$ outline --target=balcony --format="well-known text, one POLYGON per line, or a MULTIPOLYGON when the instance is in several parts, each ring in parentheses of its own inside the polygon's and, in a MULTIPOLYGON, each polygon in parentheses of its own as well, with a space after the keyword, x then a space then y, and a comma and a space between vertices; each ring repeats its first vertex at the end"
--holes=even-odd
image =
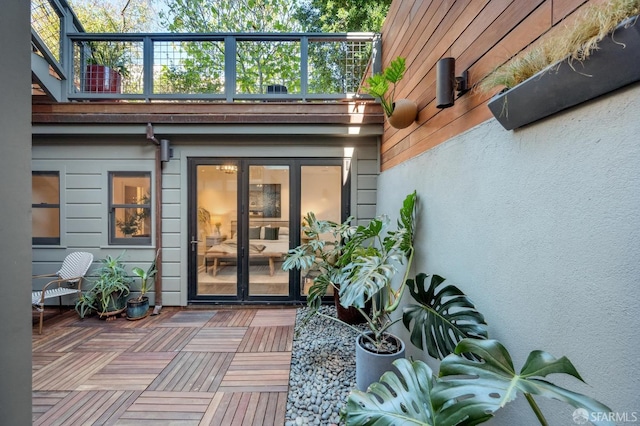
POLYGON ((318 33, 217 33, 195 34, 160 33, 86 33, 64 0, 32 0, 32 69, 34 95, 45 95, 48 102, 93 101, 114 101, 147 102, 161 101, 234 103, 241 102, 335 102, 368 97, 357 94, 362 80, 369 73, 380 69, 379 53, 380 43, 378 35, 373 33, 322 34, 318 33))

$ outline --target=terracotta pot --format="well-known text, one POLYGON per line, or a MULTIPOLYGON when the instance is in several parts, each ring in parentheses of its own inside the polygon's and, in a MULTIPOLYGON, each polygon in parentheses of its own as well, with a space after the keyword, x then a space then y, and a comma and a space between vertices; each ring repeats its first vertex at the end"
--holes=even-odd
POLYGON ((399 99, 393 103, 393 113, 388 119, 389 124, 396 129, 403 129, 411 125, 415 120, 417 116, 417 104, 411 100, 405 99, 399 99))

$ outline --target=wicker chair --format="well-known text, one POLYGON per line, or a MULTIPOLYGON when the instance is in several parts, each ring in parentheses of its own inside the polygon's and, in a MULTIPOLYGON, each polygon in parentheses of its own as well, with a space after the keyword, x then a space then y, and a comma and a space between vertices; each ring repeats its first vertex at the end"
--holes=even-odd
POLYGON ((43 286, 42 290, 32 291, 32 306, 40 313, 39 326, 39 334, 42 334, 44 314, 44 304, 46 299, 58 297, 60 309, 62 312, 62 296, 81 293, 81 284, 84 277, 93 261, 93 254, 85 252, 73 252, 68 255, 63 262, 61 269, 55 274, 36 275, 31 278, 36 279, 50 277, 57 277, 43 286))

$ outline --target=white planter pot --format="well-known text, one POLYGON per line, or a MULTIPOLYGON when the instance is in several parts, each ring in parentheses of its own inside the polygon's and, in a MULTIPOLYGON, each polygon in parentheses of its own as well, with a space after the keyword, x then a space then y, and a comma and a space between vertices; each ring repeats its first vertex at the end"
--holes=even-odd
POLYGON ((399 338, 390 334, 389 336, 398 342, 400 349, 394 353, 374 353, 364 348, 361 344, 362 335, 358 335, 356 339, 356 385, 359 390, 366 391, 370 384, 377 382, 386 371, 395 370, 395 367, 391 364, 397 359, 405 357, 405 346, 403 341, 399 338))

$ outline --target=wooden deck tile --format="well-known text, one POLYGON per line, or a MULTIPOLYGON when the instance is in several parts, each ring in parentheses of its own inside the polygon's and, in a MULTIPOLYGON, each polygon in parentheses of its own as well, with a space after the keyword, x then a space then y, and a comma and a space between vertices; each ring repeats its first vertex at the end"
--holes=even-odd
POLYGON ((148 333, 144 331, 138 330, 114 329, 116 330, 104 330, 101 332, 96 334, 92 337, 76 347, 75 350, 80 352, 83 351, 93 352, 106 351, 125 351, 143 339, 148 333))
POLYGON ((157 327, 203 327, 216 313, 216 311, 178 311, 168 319, 157 324, 157 327))
POLYGON ((212 353, 182 352, 176 356, 172 362, 166 367, 148 387, 149 390, 160 391, 199 392, 209 392, 217 390, 233 358, 233 353, 212 353))
POLYGON ((243 327, 216 327, 214 328, 204 328, 200 330, 196 334, 183 349, 185 351, 212 352, 236 352, 243 339, 247 329, 243 327))
POLYGON ((296 309, 266 309, 257 311, 250 326, 255 327, 289 326, 293 326, 295 323, 296 313, 296 309))
POLYGON ((118 356, 118 352, 106 352, 102 353, 68 353, 45 367, 41 368, 34 373, 32 377, 32 386, 33 390, 74 390, 95 373, 105 366, 111 361, 118 356))
POLYGON ((289 379, 290 367, 291 353, 280 352, 282 353, 237 353, 234 357, 228 370, 220 384, 219 391, 228 392, 287 392, 289 379))
POLYGON ((182 350, 197 333, 201 329, 197 328, 176 327, 178 328, 163 328, 150 329, 148 334, 140 341, 135 345, 130 347, 127 351, 136 352, 170 352, 182 350))
POLYGON ((89 378, 76 389, 81 390, 146 390, 149 386, 173 359, 177 353, 122 353, 89 378))
POLYGON ((244 338, 238 348, 237 352, 290 352, 292 349, 292 345, 294 330, 294 326, 274 326, 272 327, 250 327, 245 334, 244 338))
POLYGON ((219 310, 216 314, 207 324, 208 327, 247 327, 250 325, 258 311, 254 310, 219 310))

